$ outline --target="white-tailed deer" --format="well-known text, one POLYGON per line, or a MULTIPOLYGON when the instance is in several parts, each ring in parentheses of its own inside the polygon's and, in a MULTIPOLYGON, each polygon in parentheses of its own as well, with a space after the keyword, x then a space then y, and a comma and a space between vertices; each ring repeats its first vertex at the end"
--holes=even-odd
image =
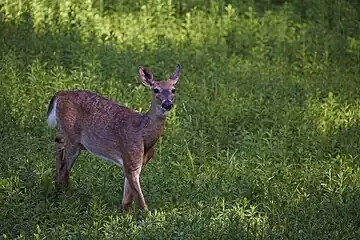
POLYGON ((48 107, 47 120, 50 127, 57 127, 58 133, 55 139, 56 145, 56 186, 62 190, 68 187, 69 174, 74 163, 81 150, 85 150, 103 159, 111 162, 123 168, 124 174, 124 186, 122 204, 123 211, 128 212, 134 198, 140 210, 148 210, 140 185, 140 174, 143 167, 153 156, 155 144, 163 132, 166 116, 173 106, 175 86, 180 76, 180 64, 175 71, 166 81, 155 81, 151 71, 143 67, 139 68, 140 79, 142 83, 153 90, 153 97, 149 111, 145 114, 139 113, 132 109, 120 105, 97 94, 87 91, 80 90, 72 91, 59 91, 52 98, 48 107))

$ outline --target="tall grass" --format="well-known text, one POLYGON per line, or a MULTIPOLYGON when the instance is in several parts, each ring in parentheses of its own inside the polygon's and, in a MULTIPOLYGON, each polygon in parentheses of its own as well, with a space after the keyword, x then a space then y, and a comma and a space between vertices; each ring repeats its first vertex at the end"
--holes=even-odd
POLYGON ((359 74, 360 70, 360 7, 358 1, 257 1, 151 0, 147 1, 93 0, 86 1, 74 0, 15 0, 1 2, 0 32, 0 238, 9 239, 134 239, 358 239, 360 235, 360 169, 359 164, 360 128, 359 74), (55 194, 53 179, 54 167, 53 131, 47 128, 45 118, 48 101, 55 92, 62 89, 86 89, 98 92, 138 111, 145 111, 150 105, 150 93, 137 82, 137 67, 143 65, 150 67, 158 79, 165 79, 179 62, 183 67, 175 109, 169 116, 164 137, 159 141, 155 157, 144 170, 141 181, 151 212, 141 227, 137 226, 132 217, 119 214, 123 182, 121 170, 86 153, 80 156, 71 174, 71 187, 67 193, 59 196, 55 194))

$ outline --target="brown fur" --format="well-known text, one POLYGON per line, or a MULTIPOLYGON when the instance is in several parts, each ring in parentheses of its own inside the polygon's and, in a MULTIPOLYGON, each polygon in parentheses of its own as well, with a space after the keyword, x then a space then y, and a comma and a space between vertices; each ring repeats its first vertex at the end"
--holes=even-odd
POLYGON ((140 185, 140 175, 142 168, 152 157, 154 153, 154 145, 163 133, 167 111, 161 106, 166 101, 172 103, 174 96, 173 90, 180 74, 180 64, 177 69, 167 81, 158 82, 153 80, 153 74, 145 68, 139 68, 140 79, 143 84, 155 90, 150 110, 145 114, 139 113, 129 108, 120 105, 95 93, 83 90, 71 91, 60 91, 56 93, 49 104, 48 115, 55 110, 58 132, 56 139, 56 186, 61 189, 65 189, 68 185, 70 171, 81 150, 86 150, 111 161, 118 165, 122 165, 125 179, 122 205, 124 211, 128 212, 134 198, 141 211, 148 209, 140 185))

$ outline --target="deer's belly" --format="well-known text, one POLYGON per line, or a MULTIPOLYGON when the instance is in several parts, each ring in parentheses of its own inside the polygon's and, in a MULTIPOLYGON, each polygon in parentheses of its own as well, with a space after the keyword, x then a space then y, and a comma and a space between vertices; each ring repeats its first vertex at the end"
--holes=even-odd
POLYGON ((108 161, 120 167, 123 167, 123 160, 120 153, 117 153, 113 151, 102 151, 100 150, 96 147, 89 145, 83 144, 84 148, 89 152, 94 155, 106 161, 108 161))

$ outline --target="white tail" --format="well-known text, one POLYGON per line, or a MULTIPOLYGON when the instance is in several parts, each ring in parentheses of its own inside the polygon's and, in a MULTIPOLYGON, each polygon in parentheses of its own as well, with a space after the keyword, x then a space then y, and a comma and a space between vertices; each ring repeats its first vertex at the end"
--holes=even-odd
POLYGON ((155 81, 152 72, 143 67, 139 68, 140 79, 142 83, 153 90, 153 98, 149 111, 144 114, 139 113, 134 110, 120 105, 97 94, 87 91, 59 91, 52 97, 48 109, 47 121, 50 127, 57 126, 58 134, 55 140, 57 145, 56 156, 56 186, 61 189, 65 189, 68 185, 70 171, 81 150, 85 150, 101 158, 111 162, 123 168, 125 178, 122 205, 123 211, 128 212, 134 198, 141 211, 148 209, 140 185, 140 174, 143 167, 151 158, 154 152, 154 146, 158 139, 162 135, 166 116, 173 106, 175 87, 180 75, 180 64, 167 81, 155 81))
POLYGON ((52 128, 56 127, 57 123, 56 116, 56 100, 54 97, 54 102, 49 105, 53 109, 49 109, 48 112, 47 123, 48 121, 48 126, 52 128))

